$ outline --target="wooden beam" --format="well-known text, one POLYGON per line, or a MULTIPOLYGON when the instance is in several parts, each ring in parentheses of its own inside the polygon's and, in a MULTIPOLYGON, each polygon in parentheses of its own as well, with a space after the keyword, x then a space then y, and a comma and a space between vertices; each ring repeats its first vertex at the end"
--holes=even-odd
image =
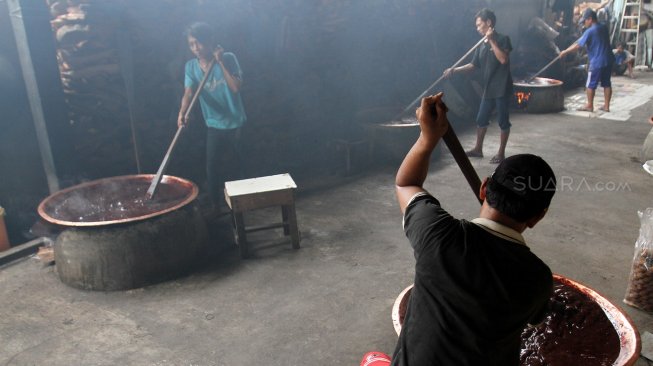
POLYGON ((22 8, 19 0, 7 0, 7 4, 11 21, 19 58, 28 96, 31 112, 35 126, 36 133, 49 190, 50 194, 56 192, 60 188, 51 147, 44 115, 40 92, 29 47, 27 33, 24 21, 22 8))
POLYGON ((40 237, 23 244, 18 245, 0 253, 0 266, 2 266, 19 259, 33 254, 38 251, 39 247, 52 244, 51 239, 44 237, 40 237))

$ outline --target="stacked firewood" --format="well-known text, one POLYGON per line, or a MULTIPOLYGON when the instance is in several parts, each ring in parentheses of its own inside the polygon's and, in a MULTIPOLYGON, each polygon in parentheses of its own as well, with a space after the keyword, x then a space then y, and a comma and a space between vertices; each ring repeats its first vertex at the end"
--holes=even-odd
POLYGON ((124 80, 121 73, 119 42, 117 32, 120 28, 119 1, 113 1, 111 7, 104 5, 102 0, 48 0, 52 17, 51 23, 56 44, 57 55, 63 88, 69 109, 69 119, 74 138, 71 142, 80 161, 80 174, 92 178, 122 173, 120 166, 125 162, 131 160, 133 166, 134 157, 130 130, 129 113, 124 80))

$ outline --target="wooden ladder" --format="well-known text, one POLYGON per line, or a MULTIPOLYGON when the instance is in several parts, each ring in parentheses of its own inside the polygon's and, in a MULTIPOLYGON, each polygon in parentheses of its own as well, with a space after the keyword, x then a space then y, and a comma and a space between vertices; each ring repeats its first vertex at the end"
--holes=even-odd
MULTIPOLYGON (((636 57, 635 62, 636 65, 640 65, 641 61, 638 54, 639 32, 641 12, 641 0, 626 0, 623 6, 622 11, 618 35, 616 39, 617 42, 625 42, 627 50, 636 57)), ((613 33, 612 39, 615 41, 615 34, 613 33)))

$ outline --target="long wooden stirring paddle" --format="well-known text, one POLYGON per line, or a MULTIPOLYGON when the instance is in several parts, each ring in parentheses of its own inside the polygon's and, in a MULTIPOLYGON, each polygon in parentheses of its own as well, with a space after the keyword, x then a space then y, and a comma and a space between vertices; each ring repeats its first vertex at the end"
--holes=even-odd
MULTIPOLYGON (((442 138, 450 151, 478 201, 482 204, 484 202, 480 197, 480 193, 481 181, 465 152, 451 124, 450 123, 447 130, 442 138)), ((437 114, 434 106, 432 109, 432 113, 437 114)), ((448 111, 448 107, 444 105, 445 112, 448 111)))
MULTIPOLYGON (((149 187, 146 194, 146 199, 152 199, 161 180, 164 172, 168 165, 170 156, 184 127, 184 125, 179 126, 158 170, 149 187)), ((209 65, 209 67, 196 90, 184 115, 184 121, 187 121, 192 109, 212 70, 215 64, 215 59, 212 59, 209 65)))
POLYGON ((451 125, 450 124, 445 135, 444 133, 443 139, 448 148, 466 179, 480 204, 483 203, 479 195, 481 184, 480 179, 460 143, 460 142, 451 125))

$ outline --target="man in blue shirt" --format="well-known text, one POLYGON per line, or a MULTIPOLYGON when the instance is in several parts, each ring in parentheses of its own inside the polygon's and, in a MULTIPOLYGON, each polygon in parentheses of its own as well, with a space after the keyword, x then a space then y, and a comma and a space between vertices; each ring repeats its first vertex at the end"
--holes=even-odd
POLYGON ((589 61, 588 76, 586 86, 587 102, 585 106, 579 108, 579 110, 592 112, 594 108, 594 101, 595 91, 600 82, 604 90, 604 105, 598 109, 606 112, 610 111, 610 102, 612 94, 611 81, 612 66, 614 62, 614 57, 610 43, 609 32, 606 26, 598 22, 596 13, 592 9, 588 8, 584 11, 581 21, 586 29, 578 41, 574 43, 560 53, 560 58, 564 58, 567 54, 578 51, 581 47, 586 47, 589 61))
POLYGON ((626 48, 626 42, 620 42, 617 46, 617 48, 613 50, 613 53, 615 58, 615 62, 613 67, 613 71, 615 75, 623 75, 627 70, 629 78, 634 78, 633 71, 635 56, 630 53, 626 48))

